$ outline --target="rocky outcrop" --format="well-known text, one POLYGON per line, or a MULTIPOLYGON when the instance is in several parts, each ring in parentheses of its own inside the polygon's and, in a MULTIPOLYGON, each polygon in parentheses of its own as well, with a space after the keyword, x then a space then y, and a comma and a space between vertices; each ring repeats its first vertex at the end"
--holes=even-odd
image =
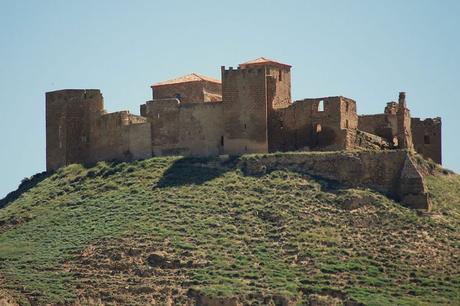
POLYGON ((13 296, 9 294, 9 292, 4 289, 1 289, 0 287, 0 306, 19 306, 19 304, 18 304, 13 296))

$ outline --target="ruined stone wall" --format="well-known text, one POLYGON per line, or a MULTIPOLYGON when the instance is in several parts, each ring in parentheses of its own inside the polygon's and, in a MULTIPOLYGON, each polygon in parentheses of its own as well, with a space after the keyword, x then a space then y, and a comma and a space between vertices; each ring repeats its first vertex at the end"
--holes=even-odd
MULTIPOLYGON (((287 131, 283 125, 284 116, 286 115, 286 111, 291 105, 291 83, 290 68, 286 67, 279 67, 267 66, 266 71, 267 75, 266 79, 267 89, 267 108, 268 148, 269 152, 293 149, 297 147, 295 142, 290 143, 288 139, 295 140, 295 134, 291 134, 285 135, 287 131)), ((288 112, 289 114, 293 114, 293 112, 288 112)))
POLYGON ((368 133, 377 135, 386 139, 391 138, 394 134, 391 129, 391 124, 388 122, 386 114, 375 114, 373 115, 359 115, 358 120, 358 129, 368 133), (382 133, 381 127, 387 127, 390 129, 382 133))
POLYGON ((414 144, 415 150, 422 155, 425 159, 431 159, 438 164, 442 164, 442 157, 441 118, 429 118, 422 120, 419 118, 412 118, 411 124, 412 132, 412 136, 414 144))
POLYGON ((412 138, 411 119, 410 111, 407 107, 406 102, 406 96, 405 92, 400 92, 398 100, 398 108, 396 114, 397 118, 398 130, 398 147, 407 149, 412 150, 414 149, 412 138))
POLYGON ((317 99, 312 99, 304 100, 312 105, 312 113, 311 117, 312 121, 312 140, 311 147, 317 150, 341 150, 346 149, 345 133, 344 129, 348 121, 342 113, 344 106, 342 97, 327 97, 329 98, 317 99), (324 106, 324 110, 321 110, 321 102, 324 106))
POLYGON ((90 146, 89 142, 91 138, 90 131, 92 122, 103 113, 103 98, 99 90, 92 90, 77 89, 73 90, 62 90, 46 93, 46 148, 47 170, 54 170, 58 168, 69 164, 85 162, 89 158, 90 150, 90 146))
POLYGON ((268 124, 269 146, 269 152, 284 151, 309 150, 312 140, 311 106, 309 103, 295 102, 290 107, 275 110, 270 113, 269 126, 268 124))
POLYGON ((359 116, 358 125, 358 129, 382 137, 396 148, 413 150, 414 149, 412 137, 411 118, 410 112, 406 105, 405 94, 404 92, 399 92, 399 102, 388 102, 383 114, 367 115, 359 116))
POLYGON ((354 149, 357 150, 361 149, 370 150, 387 150, 392 149, 392 145, 382 137, 359 130, 349 130, 347 135, 350 144, 354 144, 354 149))
POLYGON ((399 134, 398 117, 396 113, 386 113, 382 114, 368 115, 363 115, 359 116, 358 123, 358 129, 362 131, 376 135, 383 138, 393 146, 398 147, 399 140, 398 136, 399 134))
POLYGON ((283 108, 288 107, 291 103, 291 77, 290 68, 284 68, 271 66, 267 66, 266 69, 267 78, 268 110, 269 112, 273 109, 283 108))
POLYGON ((405 108, 400 110, 397 114, 398 122, 398 148, 402 148, 412 150, 414 149, 412 137, 411 119, 410 112, 408 109, 405 108))
POLYGON ((283 109, 277 109, 270 113, 269 122, 269 148, 270 152, 279 151, 302 150, 342 150, 353 146, 352 142, 347 139, 347 129, 356 129, 358 122, 358 118, 356 114, 356 104, 353 100, 340 97, 326 97, 328 98, 308 99, 297 101, 288 107, 283 109))
POLYGON ((431 206, 423 178, 413 162, 407 150, 393 150, 389 151, 334 152, 286 153, 282 155, 270 154, 259 156, 245 156, 241 158, 240 166, 247 175, 262 175, 273 170, 286 169, 309 174, 335 181, 347 187, 358 187, 371 188, 385 194, 410 207, 430 210, 431 206))
POLYGON ((358 127, 358 119, 356 103, 354 100, 347 98, 343 97, 339 97, 341 98, 340 106, 341 122, 341 128, 350 129, 357 129, 358 127))
POLYGON ((262 153, 280 151, 328 151, 366 149, 406 148, 412 150, 414 141, 418 153, 441 164, 441 119, 420 120, 411 118, 405 102, 405 93, 400 93, 399 102, 388 103, 384 114, 357 117, 355 101, 341 96, 299 100, 291 104, 290 87, 290 67, 282 65, 258 64, 254 66, 242 66, 237 69, 221 69, 223 85, 212 82, 202 81, 158 85, 154 87, 154 99, 141 106, 141 116, 134 116, 127 112, 105 113, 100 90, 65 90, 46 93, 47 151, 47 169, 52 170, 68 164, 112 160, 126 161, 164 155, 206 156, 222 154, 238 155, 248 153, 262 153))
POLYGON ((223 154, 223 107, 222 102, 215 102, 196 104, 182 104, 175 99, 167 99, 147 102, 145 112, 148 119, 151 124, 151 139, 154 156, 169 155, 204 156, 223 154))
POLYGON ((238 154, 264 152, 268 152, 267 123, 267 99, 266 76, 265 67, 235 69, 222 67, 222 83, 224 126, 224 151, 228 154, 238 154))

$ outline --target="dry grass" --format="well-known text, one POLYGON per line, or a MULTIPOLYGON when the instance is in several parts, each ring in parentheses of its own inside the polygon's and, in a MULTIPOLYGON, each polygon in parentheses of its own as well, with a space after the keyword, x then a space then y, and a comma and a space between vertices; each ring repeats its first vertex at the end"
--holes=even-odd
POLYGON ((23 304, 96 303, 135 305, 165 301, 181 304, 196 300, 197 295, 208 296, 236 297, 247 304, 281 303, 281 299, 290 299, 301 304, 325 299, 338 302, 351 301, 370 305, 435 304, 460 303, 459 219, 460 178, 455 175, 430 177, 428 182, 435 204, 435 214, 422 217, 379 194, 369 190, 341 189, 328 190, 325 183, 297 173, 278 171, 259 177, 244 176, 237 168, 213 167, 217 161, 171 158, 154 158, 145 161, 119 164, 100 163, 90 169, 77 165, 70 166, 43 180, 0 211, 0 273, 4 280, 2 287, 23 304), (356 207, 346 206, 347 200, 356 197, 366 200, 356 207))

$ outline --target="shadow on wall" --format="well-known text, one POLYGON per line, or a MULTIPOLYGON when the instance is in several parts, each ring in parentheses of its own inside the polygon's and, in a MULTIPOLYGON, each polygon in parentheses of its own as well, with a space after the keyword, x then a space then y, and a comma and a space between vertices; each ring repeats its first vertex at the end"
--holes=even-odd
MULTIPOLYGON (((246 171, 246 163, 241 160, 241 156, 232 156, 227 160, 223 161, 218 158, 213 159, 207 158, 195 158, 185 157, 178 160, 166 170, 161 178, 155 187, 159 188, 190 185, 200 185, 212 180, 236 168, 240 168, 245 176, 249 176, 260 177, 269 174, 274 171, 279 171, 276 169, 271 169, 263 173, 251 173, 246 171)), ((336 180, 329 179, 309 173, 300 169, 289 169, 292 171, 299 173, 317 181, 320 185, 322 190, 326 192, 335 192, 346 188, 336 180)))
POLYGON ((34 187, 42 181, 49 177, 54 173, 51 172, 43 172, 35 175, 29 178, 26 178, 22 180, 17 190, 11 192, 7 194, 5 198, 1 199, 0 200, 0 209, 6 207, 12 202, 19 198, 21 195, 34 187))
POLYGON ((217 158, 215 160, 207 158, 199 158, 185 157, 178 160, 166 170, 156 186, 160 188, 169 187, 188 185, 201 185, 220 176, 235 167, 237 158, 231 158, 228 160, 223 162, 217 158))

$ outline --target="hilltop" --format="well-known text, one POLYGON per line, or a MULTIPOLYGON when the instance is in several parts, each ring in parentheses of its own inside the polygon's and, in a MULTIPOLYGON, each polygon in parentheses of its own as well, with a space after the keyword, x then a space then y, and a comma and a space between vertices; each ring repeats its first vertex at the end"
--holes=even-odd
POLYGON ((161 157, 128 163, 100 162, 93 166, 71 165, 52 173, 43 173, 23 182, 22 187, 0 203, 0 242, 0 303, 10 304, 131 305, 160 304, 168 305, 342 305, 460 304, 460 176, 445 171, 435 171, 425 178, 433 204, 432 212, 420 212, 410 209, 371 189, 346 188, 339 184, 292 170, 275 170, 259 175, 249 175, 236 166, 237 160, 201 159, 173 157, 161 157))

